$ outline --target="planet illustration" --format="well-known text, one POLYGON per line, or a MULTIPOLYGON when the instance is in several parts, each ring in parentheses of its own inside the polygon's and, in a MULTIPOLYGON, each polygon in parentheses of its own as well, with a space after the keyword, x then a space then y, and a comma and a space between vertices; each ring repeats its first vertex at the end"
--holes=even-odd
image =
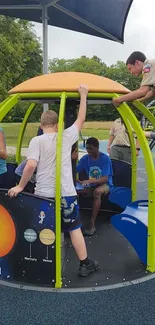
POLYGON ((25 240, 30 243, 33 243, 37 238, 37 233, 32 229, 27 229, 26 231, 25 229, 24 236, 25 240))
POLYGON ((52 230, 48 229, 45 229, 41 231, 39 235, 40 240, 43 244, 48 246, 49 245, 53 244, 55 240, 55 234, 52 230))
POLYGON ((37 234, 35 230, 31 229, 26 229, 24 233, 24 237, 27 242, 29 243, 29 247, 30 259, 32 256, 32 249, 31 244, 36 241, 37 237, 37 234))
POLYGON ((16 230, 15 225, 11 216, 7 210, 1 205, 0 206, 0 257, 3 257, 7 255, 11 251, 14 246, 16 238, 16 230))

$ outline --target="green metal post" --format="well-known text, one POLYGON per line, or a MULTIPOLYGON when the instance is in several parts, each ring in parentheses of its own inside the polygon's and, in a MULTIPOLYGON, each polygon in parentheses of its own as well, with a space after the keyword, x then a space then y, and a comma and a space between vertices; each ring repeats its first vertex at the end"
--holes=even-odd
POLYGON ((56 280, 55 287, 57 288, 61 288, 62 284, 61 265, 61 216, 61 163, 62 157, 61 159, 62 153, 62 140, 63 132, 64 118, 66 99, 66 94, 64 91, 61 96, 60 108, 59 115, 59 120, 58 124, 59 126, 58 130, 56 156, 56 280))
POLYGON ((155 177, 154 164, 150 149, 147 141, 143 133, 143 131, 137 119, 132 111, 127 104, 124 103, 120 105, 119 110, 120 112, 125 113, 133 128, 138 137, 139 143, 140 141, 140 146, 143 152, 146 169, 148 177, 148 231, 147 252, 147 268, 150 272, 154 272, 155 270, 155 220, 154 216, 155 206, 155 177))
POLYGON ((15 95, 8 97, 8 99, 1 103, 0 108, 0 121, 2 121, 2 120, 6 115, 12 108, 14 106, 17 104, 19 96, 19 94, 15 94, 15 95))
POLYGON ((134 108, 135 106, 144 116, 145 114, 145 116, 152 124, 155 129, 155 118, 153 114, 151 113, 150 109, 149 109, 142 104, 142 103, 137 100, 138 101, 133 101, 134 108))
POLYGON ((16 162, 19 164, 21 161, 21 152, 22 142, 23 138, 27 123, 28 119, 36 105, 36 103, 32 103, 28 108, 25 115, 21 125, 18 137, 17 144, 16 158, 16 162))

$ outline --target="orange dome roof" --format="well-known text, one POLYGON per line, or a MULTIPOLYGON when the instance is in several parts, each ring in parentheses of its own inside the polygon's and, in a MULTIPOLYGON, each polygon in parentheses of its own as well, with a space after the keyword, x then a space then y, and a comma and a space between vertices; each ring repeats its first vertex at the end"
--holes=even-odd
POLYGON ((54 73, 38 76, 28 80, 18 85, 10 90, 8 94, 19 93, 23 93, 56 92, 60 92, 64 91, 71 92, 76 92, 79 84, 87 84, 90 92, 102 92, 107 93, 105 92, 111 93, 115 92, 116 93, 125 94, 129 92, 129 90, 120 84, 112 80, 96 75, 87 73, 75 72, 57 72, 59 73, 54 73))

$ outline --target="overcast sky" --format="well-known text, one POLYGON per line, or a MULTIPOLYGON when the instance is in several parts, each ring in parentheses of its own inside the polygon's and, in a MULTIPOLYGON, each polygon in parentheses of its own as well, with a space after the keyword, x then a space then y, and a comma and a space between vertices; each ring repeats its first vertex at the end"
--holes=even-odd
MULTIPOLYGON (((119 60, 125 61, 132 51, 138 50, 144 52, 149 59, 155 58, 155 0, 134 0, 129 13, 126 24, 125 30, 124 41, 124 45, 110 41, 109 41, 95 37, 58 28, 49 26, 48 31, 48 38, 49 44, 48 53, 49 59, 56 58, 54 57, 67 59, 70 58, 76 58, 82 55, 86 55, 87 57, 91 57, 95 55, 102 59, 107 65, 110 65, 117 62, 119 60)), ((38 23, 35 23, 34 28, 37 34, 42 40, 42 25, 38 23)))

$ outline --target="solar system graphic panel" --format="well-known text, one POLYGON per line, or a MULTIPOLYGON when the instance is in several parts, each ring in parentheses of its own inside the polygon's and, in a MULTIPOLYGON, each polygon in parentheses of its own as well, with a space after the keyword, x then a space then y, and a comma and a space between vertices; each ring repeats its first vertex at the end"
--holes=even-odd
POLYGON ((15 198, 9 198, 6 190, 0 190, 0 279, 28 284, 53 285, 55 284, 55 212, 54 203, 50 200, 36 197, 35 195, 24 194, 20 194, 15 198))

